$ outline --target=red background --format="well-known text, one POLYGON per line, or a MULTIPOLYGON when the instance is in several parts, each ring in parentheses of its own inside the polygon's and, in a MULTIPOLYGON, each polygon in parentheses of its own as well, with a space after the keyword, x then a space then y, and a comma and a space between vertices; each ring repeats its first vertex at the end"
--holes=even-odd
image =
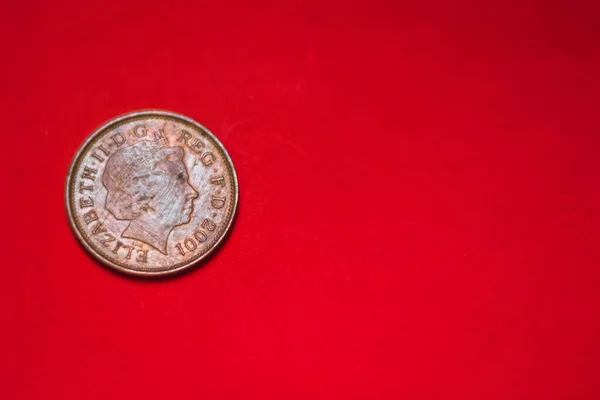
POLYGON ((8 399, 266 399, 393 398, 416 399, 600 399, 600 257, 598 253, 600 214, 598 107, 600 96, 600 14, 593 5, 575 1, 445 2, 282 2, 254 1, 246 3, 151 1, 86 3, 6 1, 1 5, 2 71, 2 273, 0 281, 0 397, 8 399), (209 263, 173 280, 149 281, 125 277, 99 266, 80 248, 70 230, 64 207, 64 186, 71 159, 87 136, 104 122, 120 114, 144 108, 168 109, 192 117, 209 128, 226 144, 239 173, 241 198, 237 224, 224 247, 209 263))

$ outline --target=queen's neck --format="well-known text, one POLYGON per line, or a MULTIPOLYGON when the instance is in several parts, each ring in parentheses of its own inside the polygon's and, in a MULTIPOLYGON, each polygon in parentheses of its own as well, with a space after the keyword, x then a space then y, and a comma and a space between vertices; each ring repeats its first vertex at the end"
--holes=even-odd
POLYGON ((158 223, 150 214, 144 214, 140 218, 133 220, 121 235, 123 237, 138 240, 146 243, 167 255, 167 241, 170 233, 173 227, 158 223))

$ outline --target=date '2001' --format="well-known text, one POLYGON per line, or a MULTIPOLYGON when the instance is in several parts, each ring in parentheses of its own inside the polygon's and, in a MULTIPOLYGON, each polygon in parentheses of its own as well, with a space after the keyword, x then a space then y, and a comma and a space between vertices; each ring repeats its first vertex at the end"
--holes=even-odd
POLYGON ((186 250, 189 252, 196 250, 199 245, 208 240, 208 234, 216 229, 216 224, 209 219, 205 219, 200 226, 205 229, 208 233, 201 229, 200 229, 193 233, 193 235, 185 239, 181 242, 176 244, 175 246, 181 255, 184 256, 186 255, 186 250))

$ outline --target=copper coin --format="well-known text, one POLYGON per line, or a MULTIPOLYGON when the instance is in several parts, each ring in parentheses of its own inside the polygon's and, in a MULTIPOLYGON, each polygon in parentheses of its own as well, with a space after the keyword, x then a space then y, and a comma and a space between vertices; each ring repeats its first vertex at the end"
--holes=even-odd
POLYGON ((69 173, 66 190, 66 203, 70 223, 78 239, 91 254, 103 263, 122 272, 137 275, 163 275, 178 272, 205 258, 215 250, 231 228, 238 202, 238 181, 233 163, 222 143, 206 128, 189 118, 174 113, 162 111, 141 111, 119 117, 107 123, 90 136, 76 155, 69 173))

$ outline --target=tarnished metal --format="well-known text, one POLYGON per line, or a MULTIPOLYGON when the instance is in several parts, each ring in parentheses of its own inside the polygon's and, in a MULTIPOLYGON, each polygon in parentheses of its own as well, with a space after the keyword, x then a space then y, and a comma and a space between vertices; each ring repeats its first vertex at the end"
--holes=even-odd
POLYGON ((231 228, 238 202, 238 181, 232 161, 222 143, 203 126, 184 116, 164 111, 141 111, 119 117, 107 123, 90 136, 76 155, 68 176, 66 191, 66 203, 70 223, 78 239, 91 254, 105 264, 122 272, 137 275, 163 275, 178 272, 207 257, 221 242, 231 228))

